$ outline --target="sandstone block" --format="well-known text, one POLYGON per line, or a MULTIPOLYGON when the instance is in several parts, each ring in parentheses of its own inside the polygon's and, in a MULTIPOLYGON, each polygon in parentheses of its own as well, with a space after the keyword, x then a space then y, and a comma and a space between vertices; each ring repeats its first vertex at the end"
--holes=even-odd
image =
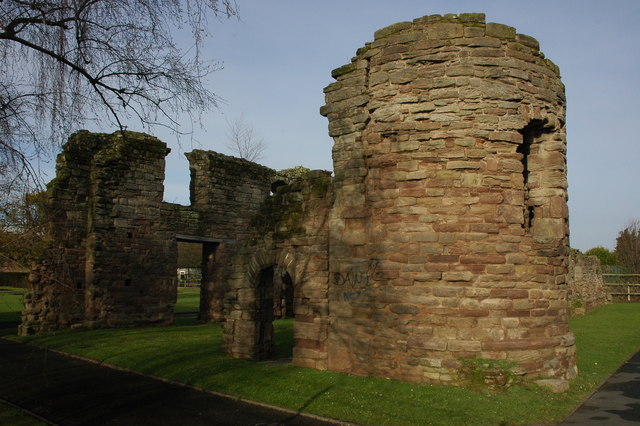
POLYGON ((420 311, 420 310, 418 306, 407 304, 392 304, 389 308, 391 312, 398 314, 417 315, 420 311))
POLYGON ((443 272, 443 280, 453 282, 467 282, 472 281, 475 275, 469 271, 460 271, 456 272, 443 272))
POLYGON ((479 352, 481 349, 481 344, 479 341, 467 340, 449 340, 447 343, 447 350, 454 352, 479 352))
POLYGON ((506 25, 495 23, 487 23, 485 31, 487 37, 493 37, 510 40, 515 40, 516 32, 515 28, 506 25))

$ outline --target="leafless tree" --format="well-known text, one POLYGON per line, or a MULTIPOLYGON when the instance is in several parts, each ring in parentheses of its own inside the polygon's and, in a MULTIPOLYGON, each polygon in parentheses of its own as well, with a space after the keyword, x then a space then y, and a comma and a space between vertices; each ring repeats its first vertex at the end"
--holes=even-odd
POLYGON ((0 0, 0 178, 6 186, 34 178, 33 160, 54 151, 68 134, 88 123, 115 125, 123 130, 128 120, 139 120, 146 129, 158 125, 179 131, 179 115, 186 113, 191 118, 216 105, 219 99, 203 85, 205 77, 218 68, 220 64, 202 61, 199 50, 208 34, 208 19, 235 16, 238 8, 232 0, 0 0), (186 49, 179 47, 173 35, 182 31, 190 31, 193 46, 186 49))
POLYGON ((227 121, 227 134, 228 138, 226 147, 241 158, 251 161, 256 162, 263 158, 266 145, 263 139, 259 138, 252 125, 246 123, 243 116, 231 121, 227 121))
POLYGON ((616 241, 616 253, 619 260, 628 273, 640 274, 640 221, 634 220, 621 231, 616 241))

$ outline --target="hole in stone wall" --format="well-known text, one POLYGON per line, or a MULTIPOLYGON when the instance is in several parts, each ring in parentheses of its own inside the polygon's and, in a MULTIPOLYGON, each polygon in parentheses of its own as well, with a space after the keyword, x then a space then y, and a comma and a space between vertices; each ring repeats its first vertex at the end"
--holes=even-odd
POLYGON ((533 222, 534 216, 534 206, 530 205, 529 205, 525 207, 527 208, 527 214, 525 218, 525 223, 530 227, 533 222))
POLYGON ((132 279, 128 278, 126 279, 125 280, 125 286, 131 286, 132 283, 132 279))
POLYGON ((83 283, 81 281, 77 281, 76 284, 76 288, 78 289, 82 289, 83 287, 83 283))
POLYGON ((271 184, 271 193, 272 195, 276 193, 278 188, 287 185, 286 182, 282 181, 283 180, 279 180, 274 182, 271 184))
POLYGON ((528 182, 529 175, 528 162, 529 157, 532 143, 533 139, 530 132, 525 133, 523 132, 523 143, 518 146, 516 152, 522 155, 521 161, 523 168, 522 172, 525 189, 526 189, 528 182))
POLYGON ((540 137, 545 130, 546 120, 533 120, 519 132, 523 135, 523 142, 516 148, 516 152, 521 154, 522 171, 523 179, 524 203, 524 220, 522 225, 524 229, 529 229, 533 224, 535 214, 535 210, 529 195, 530 189, 530 179, 531 175, 530 164, 530 157, 532 153, 532 147, 540 137))
POLYGON ((133 235, 132 232, 127 232, 127 238, 131 239, 132 237, 133 239, 133 235))
POLYGON ((278 273, 280 274, 282 283, 281 289, 280 308, 280 316, 278 316, 276 311, 276 318, 293 318, 293 301, 294 293, 293 282, 289 274, 285 271, 280 271, 279 269, 278 273))

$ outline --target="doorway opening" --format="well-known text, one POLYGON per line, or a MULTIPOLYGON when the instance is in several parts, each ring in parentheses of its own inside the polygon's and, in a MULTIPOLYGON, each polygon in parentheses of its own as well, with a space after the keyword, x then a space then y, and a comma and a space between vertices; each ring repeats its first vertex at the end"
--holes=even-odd
POLYGON ((202 322, 214 319, 216 313, 221 314, 222 298, 220 285, 216 285, 219 281, 216 277, 216 252, 220 241, 211 238, 181 235, 176 235, 178 256, 177 265, 177 300, 173 315, 178 318, 192 318, 202 322))
POLYGON ((262 359, 280 360, 286 362, 292 358, 293 348, 295 344, 293 332, 294 322, 294 284, 289 274, 281 266, 273 265, 262 270, 260 274, 257 288, 256 307, 257 347, 257 358, 262 359))
POLYGON ((200 312, 201 285, 202 283, 202 270, 203 244, 198 242, 182 241, 177 241, 177 248, 178 257, 177 262, 177 299, 174 311, 174 316, 179 319, 186 318, 197 318, 200 312))

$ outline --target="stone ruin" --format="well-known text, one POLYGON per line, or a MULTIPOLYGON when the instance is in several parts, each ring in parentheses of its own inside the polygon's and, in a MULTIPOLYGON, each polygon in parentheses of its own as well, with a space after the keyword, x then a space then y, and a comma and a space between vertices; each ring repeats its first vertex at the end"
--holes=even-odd
POLYGON ((234 357, 267 358, 273 350, 274 295, 283 279, 293 285, 294 365, 433 384, 463 384, 468 360, 482 359, 488 376, 500 376, 504 370, 533 379, 542 377, 562 386, 576 374, 574 335, 568 330, 567 259, 569 254, 564 89, 557 66, 543 56, 536 40, 502 24, 486 23, 483 14, 429 16, 380 29, 349 63, 331 72, 336 81, 325 88, 326 104, 321 109, 332 135, 334 172, 311 171, 302 179, 287 179, 262 166, 211 152, 196 151, 187 154, 191 170, 191 206, 162 203, 165 144, 152 137, 128 132, 102 136, 81 131, 70 138, 58 160, 57 178, 49 185, 48 206, 53 247, 34 272, 20 330, 24 334, 71 327, 105 327, 171 323, 176 296, 175 277, 177 241, 203 243, 202 321, 221 321, 227 353, 234 357))
POLYGON ((604 281, 602 267, 598 258, 594 256, 588 256, 575 249, 571 249, 567 259, 568 274, 567 272, 568 297, 570 312, 572 316, 582 315, 595 308, 611 302, 611 297, 608 293, 604 281))

